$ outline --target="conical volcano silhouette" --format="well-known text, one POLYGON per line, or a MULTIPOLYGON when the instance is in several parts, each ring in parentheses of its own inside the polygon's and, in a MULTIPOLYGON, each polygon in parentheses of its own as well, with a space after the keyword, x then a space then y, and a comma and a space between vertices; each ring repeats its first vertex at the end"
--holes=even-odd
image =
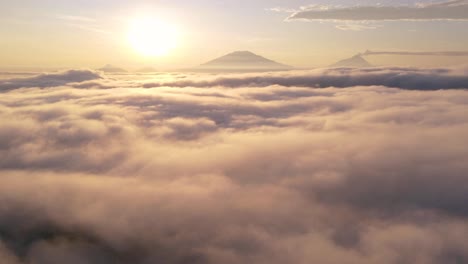
POLYGON ((373 67, 373 65, 363 58, 361 54, 358 54, 350 58, 342 60, 330 66, 333 67, 343 67, 360 68, 373 67))
POLYGON ((108 64, 102 67, 97 70, 107 73, 122 73, 127 72, 126 70, 109 64, 108 64))
POLYGON ((292 69, 292 67, 284 64, 279 63, 253 53, 249 51, 236 51, 208 62, 197 67, 198 70, 217 71, 264 71, 287 70, 292 69))

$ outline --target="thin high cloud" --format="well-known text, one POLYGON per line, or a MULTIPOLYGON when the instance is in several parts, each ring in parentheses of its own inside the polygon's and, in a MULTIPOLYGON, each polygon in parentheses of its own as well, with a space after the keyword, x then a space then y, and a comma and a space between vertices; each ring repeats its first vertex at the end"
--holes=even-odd
MULTIPOLYGON (((120 76, 109 79, 97 73, 77 74, 72 71, 32 77, 22 81, 10 80, 17 88, 2 92, 0 102, 0 256, 2 263, 13 264, 85 263, 94 264, 194 263, 198 264, 227 263, 327 263, 335 264, 468 263, 468 213, 465 202, 468 198, 468 151, 466 147, 468 131, 468 93, 464 90, 413 91, 382 86, 356 86, 345 89, 287 85, 265 81, 281 74, 261 73, 252 87, 239 85, 232 89, 229 82, 203 86, 201 81, 213 77, 193 74, 166 74, 153 76, 167 85, 151 88, 143 86, 149 76, 120 76), (175 85, 180 80, 198 83, 197 87, 175 85)), ((348 69, 320 70, 324 79, 341 71, 348 79, 353 72, 348 69)), ((453 69, 432 70, 433 75, 456 74, 453 69)), ((429 70, 411 68, 412 72, 428 74, 429 70)), ((410 70, 402 68, 392 68, 404 75, 410 70)), ((354 74, 366 75, 366 71, 355 70, 354 74)), ((224 75, 217 78, 225 80, 233 77, 224 75)), ((295 76, 299 73, 281 73, 295 76)))
POLYGON ((331 7, 323 6, 314 6, 302 9, 289 16, 287 20, 329 21, 339 22, 337 21, 397 21, 401 20, 410 21, 455 20, 468 20, 468 1, 464 0, 454 0, 439 3, 429 4, 421 4, 413 6, 382 6, 378 5, 374 6, 331 7))
POLYGON ((103 28, 97 24, 97 20, 95 18, 83 16, 71 15, 58 15, 54 18, 61 20, 67 24, 65 25, 82 30, 88 31, 101 34, 110 34, 113 33, 103 28))
POLYGON ((57 15, 56 18, 61 20, 77 22, 82 22, 87 23, 96 22, 96 19, 88 17, 83 16, 67 15, 57 15))
POLYGON ((356 31, 371 30, 380 28, 383 25, 379 25, 370 23, 344 23, 334 26, 338 29, 345 31, 356 31))
POLYGON ((383 55, 392 55, 413 56, 453 56, 457 57, 462 56, 468 56, 468 51, 431 51, 427 52, 413 51, 373 51, 367 50, 367 51, 361 54, 362 56, 383 55))

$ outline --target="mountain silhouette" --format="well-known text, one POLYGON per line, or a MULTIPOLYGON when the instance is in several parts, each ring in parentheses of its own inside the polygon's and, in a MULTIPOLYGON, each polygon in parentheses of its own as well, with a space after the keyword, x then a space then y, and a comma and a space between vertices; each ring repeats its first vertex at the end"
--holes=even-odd
POLYGON ((236 51, 210 61, 199 66, 195 68, 195 70, 204 71, 232 71, 236 72, 263 71, 272 71, 289 70, 293 67, 283 64, 279 63, 253 53, 249 51, 236 51))
POLYGON ((123 73, 127 72, 126 70, 109 64, 108 64, 102 67, 97 70, 107 73, 123 73))
POLYGON ((361 54, 358 54, 350 58, 342 60, 330 66, 333 67, 349 67, 358 68, 373 67, 373 65, 363 58, 361 54))
POLYGON ((137 72, 140 73, 153 73, 158 71, 158 70, 152 67, 146 67, 142 68, 139 69, 135 71, 137 72))

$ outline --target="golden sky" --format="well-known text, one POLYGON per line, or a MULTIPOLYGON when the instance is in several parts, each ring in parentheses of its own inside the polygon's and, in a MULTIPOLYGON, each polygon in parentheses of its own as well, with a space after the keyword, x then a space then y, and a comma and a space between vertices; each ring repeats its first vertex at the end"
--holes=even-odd
MULTIPOLYGON (((37 67, 42 68, 81 67, 99 67, 105 64, 111 64, 129 68, 152 66, 165 69, 190 67, 236 50, 248 50, 283 63, 299 67, 310 67, 325 66, 367 50, 414 51, 440 51, 463 50, 468 46, 468 32, 467 15, 453 13, 453 10, 467 10, 465 1, 456 1, 456 6, 449 1, 441 12, 433 1, 383 1, 380 5, 384 8, 372 10, 373 18, 364 11, 352 9, 357 4, 374 8, 379 7, 372 1, 285 1, 279 0, 265 1, 226 1, 222 3, 207 0, 194 2, 190 1, 63 1, 54 0, 40 1, 23 0, 19 1, 1 1, 0 6, 0 67, 5 68, 37 67), (136 51, 128 37, 130 21, 148 17, 177 28, 178 39, 176 45, 163 56, 147 56, 136 51), (391 19, 384 16, 387 8, 393 8, 394 15, 391 19), (420 14, 412 20, 407 13, 416 9, 420 14), (339 10, 346 15, 338 18, 333 10, 339 10), (441 17, 430 17, 434 12, 441 17)), ((377 56, 367 58, 377 65, 393 64, 427 66, 462 64, 467 62, 466 57, 377 56)), ((146 35, 164 42, 167 38, 167 33, 153 32, 149 26, 146 35)))

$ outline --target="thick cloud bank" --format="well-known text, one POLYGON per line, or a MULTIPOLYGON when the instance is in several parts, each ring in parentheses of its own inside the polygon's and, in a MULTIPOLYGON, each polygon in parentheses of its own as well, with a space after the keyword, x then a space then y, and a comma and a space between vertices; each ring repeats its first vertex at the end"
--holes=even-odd
POLYGON ((260 76, 256 74, 215 77, 204 79, 181 79, 162 82, 151 82, 143 85, 148 88, 165 86, 186 87, 213 87, 217 86, 233 88, 250 86, 264 87, 274 85, 290 87, 294 86, 315 88, 334 87, 342 88, 360 86, 384 86, 412 90, 468 89, 468 69, 463 70, 458 68, 448 69, 443 68, 435 69, 423 69, 407 67, 377 67, 375 68, 342 68, 320 69, 309 71, 295 71, 279 73, 272 73, 260 76))
POLYGON ((44 74, 33 77, 27 78, 18 78, 14 79, 0 80, 0 91, 29 87, 39 87, 43 88, 50 87, 54 87, 64 85, 70 83, 87 81, 92 80, 101 79, 102 77, 99 73, 89 70, 71 70, 52 74, 44 74))
POLYGON ((420 21, 443 20, 468 20, 468 1, 464 0, 451 0, 445 2, 426 4, 421 4, 413 6, 384 6, 380 5, 370 6, 363 5, 350 7, 312 6, 293 13, 287 20, 333 21, 390 21, 407 20, 420 21))
POLYGON ((65 74, 43 75, 27 79, 3 81, 15 85, 5 89, 0 98, 0 257, 2 264, 44 264, 67 263, 116 264, 249 263, 412 264, 467 263, 468 259, 468 148, 468 91, 447 88, 463 87, 464 70, 442 69, 431 70, 394 68, 373 70, 331 69, 311 72, 271 73, 217 76, 185 74, 162 74, 151 76, 121 76, 110 79, 91 73, 85 78, 56 77, 65 74), (385 86, 385 72, 399 81, 392 87, 415 88, 407 90, 385 86), (308 79, 327 80, 328 85, 315 85, 308 79))

